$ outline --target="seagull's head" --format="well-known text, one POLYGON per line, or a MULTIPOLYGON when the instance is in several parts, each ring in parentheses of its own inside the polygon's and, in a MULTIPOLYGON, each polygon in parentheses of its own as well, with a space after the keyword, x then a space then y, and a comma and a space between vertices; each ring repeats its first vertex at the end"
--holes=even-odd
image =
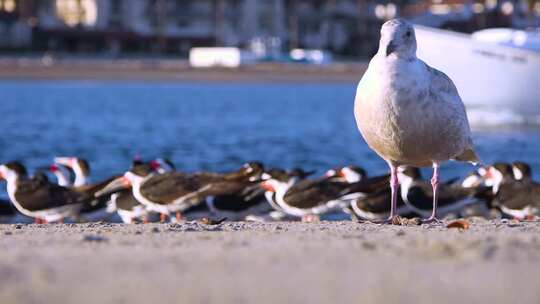
POLYGON ((393 19, 384 23, 381 29, 381 36, 379 48, 379 53, 386 57, 391 56, 396 56, 399 58, 410 59, 416 57, 416 42, 414 28, 410 23, 402 19, 393 19))

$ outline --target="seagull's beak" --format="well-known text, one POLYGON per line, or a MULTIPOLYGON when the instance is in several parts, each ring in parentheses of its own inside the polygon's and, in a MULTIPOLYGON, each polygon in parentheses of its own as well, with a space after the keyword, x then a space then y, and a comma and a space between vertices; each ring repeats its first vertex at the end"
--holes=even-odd
POLYGON ((397 45, 395 44, 393 40, 391 40, 388 44, 386 50, 386 56, 388 56, 392 53, 397 49, 397 45))
POLYGON ((104 195, 107 195, 125 189, 129 188, 131 186, 131 182, 124 176, 122 176, 117 178, 112 181, 102 189, 96 192, 95 195, 97 197, 104 195))

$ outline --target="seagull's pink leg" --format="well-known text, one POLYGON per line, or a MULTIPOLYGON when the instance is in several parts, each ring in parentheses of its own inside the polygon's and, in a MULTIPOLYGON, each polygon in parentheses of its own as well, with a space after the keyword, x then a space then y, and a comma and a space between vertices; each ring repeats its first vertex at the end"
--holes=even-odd
POLYGON ((396 215, 397 203, 397 198, 399 182, 397 174, 397 168, 398 167, 393 164, 389 163, 390 168, 391 172, 390 182, 391 192, 391 207, 389 219, 387 220, 391 222, 397 214, 396 215))
POLYGON ((431 181, 433 192, 433 208, 431 216, 427 219, 427 222, 435 222, 439 221, 436 216, 436 212, 438 200, 438 195, 439 175, 439 164, 434 162, 433 166, 434 172, 433 170, 433 175, 431 181))

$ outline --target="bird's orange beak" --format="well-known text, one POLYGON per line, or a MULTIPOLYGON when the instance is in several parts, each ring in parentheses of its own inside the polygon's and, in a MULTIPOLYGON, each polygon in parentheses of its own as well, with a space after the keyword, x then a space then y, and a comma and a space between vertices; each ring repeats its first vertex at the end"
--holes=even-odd
POLYGON ((123 187, 124 186, 125 188, 129 188, 131 186, 131 182, 130 181, 127 177, 123 176, 122 176, 120 181, 123 187))
POLYGON ((102 189, 96 192, 95 195, 97 197, 105 194, 109 194, 114 192, 118 192, 120 190, 129 188, 131 185, 129 179, 124 176, 122 176, 117 178, 112 181, 102 189))
POLYGON ((3 174, 0 172, 0 180, 3 180, 4 178, 3 174))
POLYGON ((276 192, 275 188, 269 183, 266 181, 265 181, 261 183, 261 187, 267 191, 272 192, 276 192))
POLYGON ((487 169, 485 174, 484 178, 492 178, 493 176, 492 169, 491 167, 487 169))

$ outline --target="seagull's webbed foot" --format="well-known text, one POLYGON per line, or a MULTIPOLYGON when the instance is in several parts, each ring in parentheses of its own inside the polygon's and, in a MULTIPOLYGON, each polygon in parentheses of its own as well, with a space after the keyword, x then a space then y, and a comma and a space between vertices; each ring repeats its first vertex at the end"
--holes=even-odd
POLYGON ((432 216, 428 218, 423 220, 422 221, 423 224, 444 224, 442 223, 444 222, 436 217, 432 216))

